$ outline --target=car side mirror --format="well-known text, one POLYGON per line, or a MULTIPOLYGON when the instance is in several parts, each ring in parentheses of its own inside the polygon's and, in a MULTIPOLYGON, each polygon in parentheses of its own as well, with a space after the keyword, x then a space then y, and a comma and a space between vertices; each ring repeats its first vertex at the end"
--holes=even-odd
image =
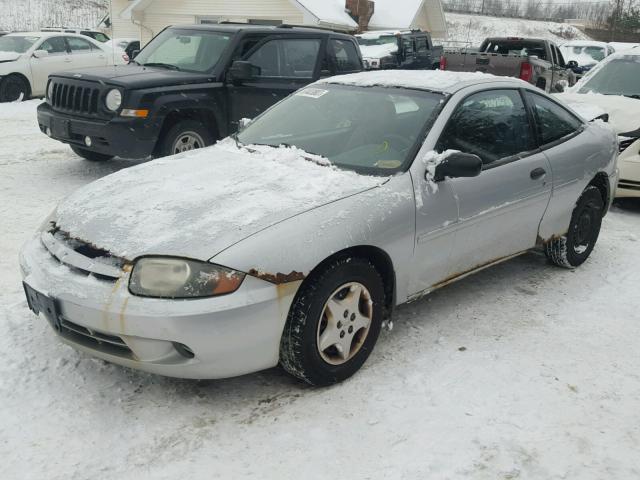
POLYGON ((445 177, 457 178, 462 177, 475 177, 481 174, 482 168, 482 159, 477 155, 459 152, 455 152, 447 156, 442 162, 438 164, 435 170, 434 180, 437 182, 445 179, 445 177))
POLYGON ((49 54, 50 53, 46 50, 37 50, 33 52, 33 57, 38 58, 43 58, 48 56, 49 54))
POLYGON ((566 63, 567 67, 573 69, 573 68, 577 68, 579 66, 576 60, 570 60, 567 64, 566 63))
POLYGON ((252 119, 248 118, 241 118, 238 123, 238 132, 240 132, 244 130, 252 121, 252 119))
POLYGON ((130 60, 132 60, 136 58, 136 57, 140 52, 140 50, 138 49, 134 49, 129 56, 130 60))
POLYGON ((260 68, 253 65, 247 61, 234 61, 232 65, 229 70, 232 81, 239 82, 248 81, 252 79, 256 76, 260 74, 260 68))

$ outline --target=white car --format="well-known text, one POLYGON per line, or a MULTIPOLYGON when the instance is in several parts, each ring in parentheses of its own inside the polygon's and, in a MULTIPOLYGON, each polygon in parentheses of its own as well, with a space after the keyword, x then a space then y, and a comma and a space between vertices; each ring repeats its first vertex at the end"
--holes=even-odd
POLYGON ((612 55, 598 65, 567 93, 557 96, 573 106, 580 104, 593 108, 599 108, 609 115, 609 121, 619 135, 619 156, 618 163, 620 174, 616 197, 640 197, 640 48, 612 55))
POLYGON ((576 40, 565 43, 559 46, 564 58, 567 62, 573 60, 577 62, 580 67, 592 67, 607 57, 615 52, 614 48, 605 42, 589 41, 580 41, 576 40))
POLYGON ((68 33, 48 32, 32 32, 28 33, 13 33, 0 37, 0 102, 18 101, 31 97, 44 96, 49 75, 55 72, 72 69, 102 66, 125 63, 121 55, 117 55, 112 49, 86 36, 68 33))

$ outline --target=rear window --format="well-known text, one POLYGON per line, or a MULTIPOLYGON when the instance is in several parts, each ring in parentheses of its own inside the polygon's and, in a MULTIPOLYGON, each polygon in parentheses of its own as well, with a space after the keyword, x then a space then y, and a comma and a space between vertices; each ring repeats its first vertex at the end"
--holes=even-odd
POLYGON ((521 40, 489 40, 483 44, 481 51, 487 53, 516 55, 525 57, 528 56, 536 56, 545 61, 547 56, 544 43, 521 40))

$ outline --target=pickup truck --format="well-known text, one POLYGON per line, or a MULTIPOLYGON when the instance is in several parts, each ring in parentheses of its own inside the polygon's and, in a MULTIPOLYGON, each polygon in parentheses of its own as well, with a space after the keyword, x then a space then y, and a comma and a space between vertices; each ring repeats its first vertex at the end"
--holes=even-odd
POLYGON ((443 50, 443 46, 435 46, 429 33, 418 30, 409 30, 405 31, 374 31, 356 35, 366 69, 370 70, 385 69, 438 69, 443 50))
POLYGON ((161 157, 207 146, 237 131, 240 121, 246 118, 253 118, 291 93, 323 77, 362 71, 363 65, 357 43, 352 36, 324 30, 286 26, 257 26, 245 24, 214 24, 168 27, 151 40, 128 65, 77 70, 50 75, 46 91, 46 102, 38 107, 38 122, 41 131, 52 138, 69 145, 76 154, 88 160, 107 160, 117 156, 123 158, 161 157))
POLYGON ((577 78, 571 69, 575 67, 574 62, 566 63, 560 50, 554 42, 548 40, 508 37, 506 38, 486 38, 477 51, 469 49, 446 49, 440 61, 440 69, 454 71, 477 71, 502 76, 516 77, 526 81, 548 92, 562 92, 568 86, 572 86, 577 78))

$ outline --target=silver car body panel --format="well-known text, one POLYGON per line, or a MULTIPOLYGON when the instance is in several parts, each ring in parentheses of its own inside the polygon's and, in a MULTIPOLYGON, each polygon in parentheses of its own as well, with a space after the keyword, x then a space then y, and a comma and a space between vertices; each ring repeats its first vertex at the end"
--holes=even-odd
MULTIPOLYGON (((74 257, 54 259, 55 244, 45 247, 39 235, 26 244, 20 259, 26 284, 57 299, 61 315, 91 338, 86 339, 62 332, 63 340, 92 354, 118 364, 165 375, 194 378, 221 378, 260 370, 277 364, 281 334, 294 298, 304 279, 321 263, 338 252, 364 247, 384 253, 393 263, 396 305, 416 298, 465 275, 528 250, 546 240, 566 233, 575 203, 586 186, 600 173, 615 189, 616 173, 616 139, 613 133, 599 124, 585 123, 582 131, 558 144, 509 163, 485 170, 476 178, 445 179, 437 184, 426 178, 427 162, 451 113, 465 96, 489 88, 531 88, 526 83, 510 79, 466 81, 447 87, 449 98, 409 169, 365 190, 361 189, 279 217, 222 246, 215 239, 209 243, 209 261, 249 273, 238 291, 226 296, 194 300, 165 300, 136 297, 128 292, 130 265, 120 270, 118 279, 104 280, 93 266, 74 257), (109 346, 100 345, 101 334, 119 338, 129 350, 113 354, 109 346), (544 177, 533 181, 528 173, 539 166, 548 172, 544 177), (195 358, 185 358, 177 344, 188 346, 195 358)), ((194 253, 191 258, 204 258, 208 240, 205 234, 194 253)), ((95 233, 86 239, 100 245, 101 230, 95 224, 95 233)), ((183 240, 176 234, 176 245, 183 240)))

